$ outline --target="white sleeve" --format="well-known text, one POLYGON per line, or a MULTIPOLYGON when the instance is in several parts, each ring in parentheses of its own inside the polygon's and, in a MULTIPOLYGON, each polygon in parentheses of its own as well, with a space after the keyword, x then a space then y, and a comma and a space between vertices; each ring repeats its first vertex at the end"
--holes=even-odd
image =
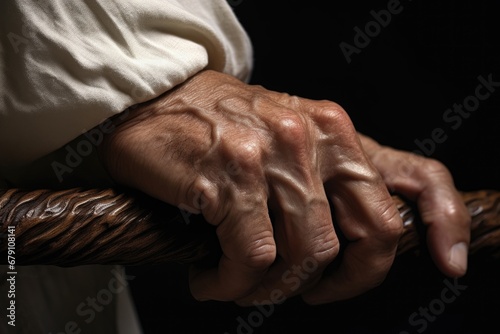
POLYGON ((113 115, 121 112, 130 106, 156 97, 203 69, 208 68, 233 75, 245 81, 251 74, 252 52, 250 40, 225 0, 10 0, 0 2, 0 10, 3 14, 0 23, 0 166, 12 166, 26 164, 55 150, 113 115))

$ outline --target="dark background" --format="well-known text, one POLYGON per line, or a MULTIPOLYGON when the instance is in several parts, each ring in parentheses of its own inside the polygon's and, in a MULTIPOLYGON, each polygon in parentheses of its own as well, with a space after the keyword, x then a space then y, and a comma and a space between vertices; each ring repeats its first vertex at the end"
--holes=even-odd
MULTIPOLYGON (((494 81, 500 81, 499 20, 494 1, 401 1, 402 13, 392 16, 391 21, 360 53, 352 55, 352 62, 348 64, 339 46, 342 41, 354 45, 354 26, 363 29, 373 18, 369 11, 386 9, 389 1, 294 1, 232 0, 234 10, 251 37, 255 50, 255 66, 251 82, 271 89, 314 99, 329 99, 342 105, 350 115, 357 129, 383 144, 410 151, 418 149, 414 141, 430 138, 433 128, 443 128, 448 140, 437 144, 430 157, 440 160, 449 168, 459 190, 500 189, 500 141, 499 126, 500 88, 454 130, 442 118, 445 111, 474 93, 480 75, 486 78, 492 73, 494 81)), ((440 296, 446 278, 436 270, 424 249, 419 257, 408 256, 397 260, 387 280, 378 288, 355 300, 316 307, 305 305, 297 298, 275 307, 271 315, 251 331, 240 328, 240 333, 400 333, 404 331, 415 334, 421 326, 411 326, 407 317, 440 296)), ((238 333, 238 316, 246 321, 255 308, 240 308, 228 303, 209 302, 197 303, 190 298, 186 283, 186 269, 181 265, 127 268, 137 277, 132 282, 132 289, 146 334, 155 333, 238 333)), ((433 321, 429 321, 424 333, 500 333, 500 261, 485 258, 471 258, 468 274, 458 282, 468 288, 433 321)))

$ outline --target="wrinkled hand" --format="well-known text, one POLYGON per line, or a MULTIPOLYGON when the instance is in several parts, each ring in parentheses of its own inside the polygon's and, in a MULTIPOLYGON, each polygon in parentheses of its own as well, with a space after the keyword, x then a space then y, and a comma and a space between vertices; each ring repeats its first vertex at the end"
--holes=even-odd
POLYGON ((202 214, 209 223, 215 225, 223 253, 217 268, 206 270, 193 270, 190 281, 192 295, 199 300, 235 301, 241 305, 282 302, 287 297, 302 294, 307 303, 324 303, 356 296, 380 284, 391 267, 402 231, 402 222, 383 180, 363 150, 357 134, 346 112, 337 104, 327 101, 315 101, 266 90, 262 87, 248 85, 230 76, 211 71, 203 71, 173 90, 135 109, 101 145, 101 157, 110 174, 117 182, 133 187, 161 200, 189 211, 202 214), (326 276, 323 270, 338 256, 339 242, 332 219, 350 241, 337 268, 326 276), (336 214, 332 218, 330 202, 336 214))
POLYGON ((397 193, 416 203, 423 222, 427 227, 427 242, 431 256, 439 269, 445 274, 451 277, 459 277, 464 275, 467 269, 467 258, 470 239, 470 228, 471 220, 470 215, 459 193, 455 187, 450 171, 439 161, 421 156, 408 152, 381 145, 365 135, 359 134, 362 144, 368 155, 382 176, 387 186, 392 192, 397 193))

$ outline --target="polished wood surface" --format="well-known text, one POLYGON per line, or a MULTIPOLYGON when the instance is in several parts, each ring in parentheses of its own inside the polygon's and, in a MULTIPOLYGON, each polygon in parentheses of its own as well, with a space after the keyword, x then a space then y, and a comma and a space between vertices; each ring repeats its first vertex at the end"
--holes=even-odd
MULTIPOLYGON (((43 264, 63 266, 72 266, 92 264, 111 264, 134 265, 157 264, 176 262, 184 264, 214 260, 220 255, 214 227, 204 221, 202 216, 185 213, 173 206, 160 202, 141 193, 124 189, 93 189, 73 188, 64 190, 41 189, 37 190, 10 189, 0 190, 0 232, 5 237, 10 229, 15 226, 15 241, 16 261, 17 265, 28 265, 43 264)), ((500 191, 490 190, 480 190, 460 193, 472 217, 472 233, 470 255, 475 256, 500 258, 500 191)), ((417 208, 395 194, 393 198, 400 212, 404 226, 404 233, 399 243, 398 254, 411 253, 417 256, 424 241, 425 227, 420 223, 417 208)), ((7 242, 0 242, 0 260, 6 262, 7 242)))

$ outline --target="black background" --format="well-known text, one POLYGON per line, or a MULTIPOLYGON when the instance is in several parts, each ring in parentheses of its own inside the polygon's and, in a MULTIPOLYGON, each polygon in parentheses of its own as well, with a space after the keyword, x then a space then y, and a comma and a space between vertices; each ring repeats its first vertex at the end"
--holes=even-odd
MULTIPOLYGON (((352 55, 352 62, 348 64, 339 46, 342 41, 354 45, 354 27, 364 28, 373 18, 369 11, 386 9, 389 1, 294 1, 232 0, 234 10, 252 39, 255 53, 255 66, 251 82, 271 89, 314 99, 327 99, 339 103, 350 115, 357 129, 383 144, 410 151, 418 149, 414 141, 430 138, 433 128, 443 128, 448 140, 437 144, 430 157, 440 160, 450 169, 459 190, 500 189, 500 141, 499 126, 500 88, 454 130, 443 119, 444 111, 474 94, 480 74, 486 78, 491 74, 495 82, 500 82, 499 20, 494 1, 401 1, 402 13, 392 16, 391 21, 360 53, 352 55)), ((306 306, 298 299, 292 299, 281 305, 277 305, 271 315, 265 318, 262 324, 251 328, 253 333, 373 333, 416 333, 420 326, 411 326, 408 317, 440 296, 446 277, 439 274, 424 250, 420 257, 398 258, 385 283, 367 294, 351 301, 316 307, 306 306)), ((145 333, 238 333, 238 316, 246 321, 255 308, 240 308, 228 303, 209 302, 198 303, 190 299, 183 265, 127 268, 137 278, 132 281, 132 288, 145 333)), ((471 258, 468 274, 457 282, 468 287, 433 320, 423 333, 500 333, 500 262, 485 258, 471 258)), ((240 333, 251 333, 242 329, 240 333)))

